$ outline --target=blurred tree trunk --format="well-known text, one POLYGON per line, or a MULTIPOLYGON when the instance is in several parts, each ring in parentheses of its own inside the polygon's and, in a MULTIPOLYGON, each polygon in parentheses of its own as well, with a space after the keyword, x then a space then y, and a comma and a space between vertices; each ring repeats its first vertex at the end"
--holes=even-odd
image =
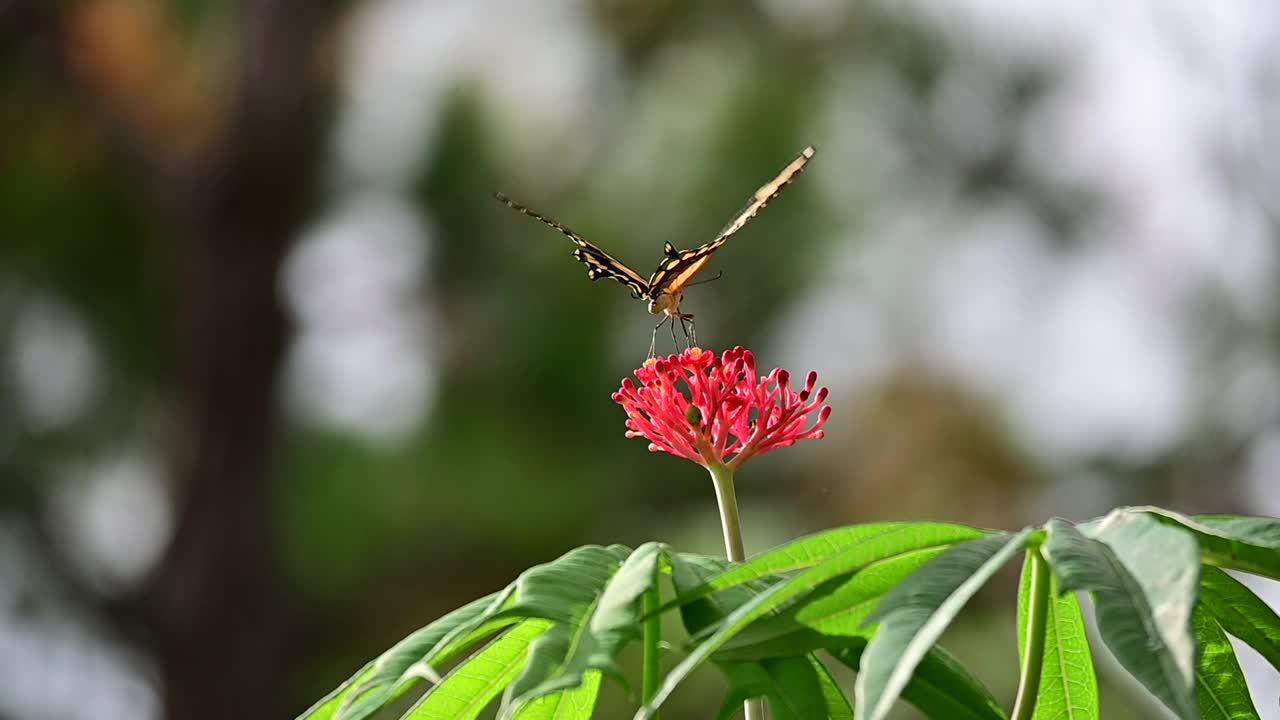
POLYGON ((279 301, 278 276, 287 245, 300 228, 320 156, 318 121, 326 115, 317 52, 333 8, 313 0, 259 0, 243 6, 238 72, 226 126, 192 175, 174 215, 176 232, 187 241, 178 323, 180 369, 172 469, 180 497, 177 534, 145 592, 156 657, 163 670, 167 717, 186 720, 238 717, 282 718, 297 711, 283 682, 297 665, 297 623, 280 567, 276 475, 272 470, 280 368, 287 328, 279 301))
MULTIPOLYGON (((79 13, 122 8, 126 22, 130 6, 38 0, 16 0, 5 19, 31 31, 23 38, 45 57, 78 107, 88 112, 132 179, 139 206, 154 209, 159 230, 179 259, 179 304, 175 311, 178 369, 171 416, 171 470, 176 501, 175 535, 161 562, 137 592, 106 609, 122 631, 150 652, 160 673, 166 717, 176 720, 291 717, 298 709, 285 681, 301 663, 299 614, 281 572, 277 521, 277 476, 272 469, 277 421, 278 381, 288 330, 279 300, 278 276, 286 249, 301 227, 322 155, 320 141, 330 105, 321 54, 336 20, 338 3, 312 0, 244 0, 237 9, 235 68, 217 128, 196 150, 169 147, 127 113, 134 98, 112 97, 113 88, 137 88, 103 78, 112 70, 85 49, 79 13)), ((141 36, 116 23, 106 28, 117 43, 141 36)))

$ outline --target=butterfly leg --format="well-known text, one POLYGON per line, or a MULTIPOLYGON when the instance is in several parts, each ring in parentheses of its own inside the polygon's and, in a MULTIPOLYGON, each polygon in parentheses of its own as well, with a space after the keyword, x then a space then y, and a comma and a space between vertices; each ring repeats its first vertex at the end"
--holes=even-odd
POLYGON ((681 329, 686 339, 686 350, 692 346, 692 342, 687 322, 689 322, 685 315, 678 316, 681 329))
POLYGON ((694 316, 691 314, 682 314, 677 315, 680 321, 682 330, 685 333, 687 349, 698 345, 696 334, 696 328, 694 322, 694 316))
POLYGON ((647 358, 653 358, 656 353, 656 334, 662 325, 671 318, 664 316, 654 327, 651 338, 651 342, 647 358))
MULTIPOLYGON (((676 323, 674 318, 672 317, 670 329, 673 341, 673 345, 672 347, 674 353, 677 350, 678 344, 675 328, 676 323)), ((683 317, 677 315, 680 319, 681 328, 684 329, 684 322, 683 317)))

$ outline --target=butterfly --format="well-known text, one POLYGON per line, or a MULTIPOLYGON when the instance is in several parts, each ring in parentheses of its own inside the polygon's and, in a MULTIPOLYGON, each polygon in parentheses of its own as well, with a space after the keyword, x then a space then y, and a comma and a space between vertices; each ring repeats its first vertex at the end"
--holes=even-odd
POLYGON ((664 243, 664 258, 647 280, 642 276, 566 226, 510 199, 504 193, 496 193, 495 197, 512 209, 546 224, 568 237, 577 247, 574 251, 575 259, 587 266, 588 279, 595 281, 604 278, 613 279, 628 287, 636 299, 648 300, 648 312, 663 317, 654 327, 649 352, 650 357, 654 356, 657 331, 668 321, 672 322, 671 333, 675 343, 675 321, 679 321, 690 345, 696 344, 692 313, 682 313, 679 308, 685 289, 709 261, 713 253, 742 228, 798 175, 817 151, 809 145, 775 177, 756 191, 741 210, 723 227, 713 240, 692 249, 678 250, 669 242, 664 243))

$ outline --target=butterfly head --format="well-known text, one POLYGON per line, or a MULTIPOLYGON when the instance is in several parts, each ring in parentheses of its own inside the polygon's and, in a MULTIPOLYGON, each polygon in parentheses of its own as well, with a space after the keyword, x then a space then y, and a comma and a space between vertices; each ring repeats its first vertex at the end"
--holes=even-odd
POLYGON ((648 311, 654 315, 659 315, 664 314, 673 316, 679 314, 678 308, 682 298, 682 291, 677 291, 672 293, 666 292, 662 292, 655 295, 650 301, 648 305, 648 311))

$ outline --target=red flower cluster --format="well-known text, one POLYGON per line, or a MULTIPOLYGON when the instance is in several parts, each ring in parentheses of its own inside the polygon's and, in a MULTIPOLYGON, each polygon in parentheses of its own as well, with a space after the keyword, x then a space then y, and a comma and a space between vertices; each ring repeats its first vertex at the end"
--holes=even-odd
POLYGON ((664 451, 707 466, 721 464, 734 468, 753 456, 793 444, 798 439, 824 437, 821 428, 829 416, 831 408, 822 404, 829 392, 824 386, 813 392, 818 374, 809 371, 803 389, 797 392, 789 386, 790 372, 776 368, 767 375, 757 376, 753 354, 739 345, 721 356, 695 347, 681 354, 649 360, 634 373, 639 385, 627 377, 612 398, 627 412, 627 436, 648 438, 650 451, 664 451), (817 409, 817 419, 806 429, 808 418, 817 409))

